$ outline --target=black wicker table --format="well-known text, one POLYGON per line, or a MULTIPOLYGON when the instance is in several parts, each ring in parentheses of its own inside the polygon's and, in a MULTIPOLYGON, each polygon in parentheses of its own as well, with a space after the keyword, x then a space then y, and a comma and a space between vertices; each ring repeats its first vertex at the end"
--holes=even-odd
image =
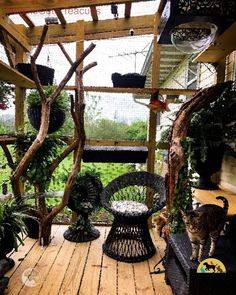
POLYGON ((165 276, 166 282, 171 285, 174 294, 177 295, 235 295, 236 293, 236 249, 232 247, 229 241, 225 237, 221 237, 218 243, 216 252, 213 258, 219 259, 226 266, 226 273, 197 273, 198 262, 190 261, 191 248, 189 240, 186 234, 171 234, 168 240, 167 255, 165 265, 166 269, 165 276))
POLYGON ((153 243, 149 231, 147 219, 155 212, 164 206, 164 182, 162 177, 158 175, 145 172, 132 172, 120 176, 109 183, 102 193, 101 198, 101 202, 104 208, 113 214, 114 220, 110 231, 103 245, 103 250, 105 254, 114 259, 125 262, 139 262, 147 259, 154 255, 156 249, 153 243), (146 206, 145 201, 148 196, 152 196, 154 201, 152 205, 146 206))

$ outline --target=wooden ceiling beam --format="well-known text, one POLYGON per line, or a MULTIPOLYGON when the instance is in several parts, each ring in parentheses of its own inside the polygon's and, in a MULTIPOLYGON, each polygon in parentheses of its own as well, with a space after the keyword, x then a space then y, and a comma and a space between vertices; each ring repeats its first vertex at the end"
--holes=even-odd
POLYGON ((90 10, 92 18, 94 22, 98 21, 98 16, 96 6, 90 6, 90 10))
POLYGON ((126 3, 125 6, 125 10, 124 17, 126 18, 130 18, 131 12, 131 10, 132 2, 128 3, 126 3))
MULTIPOLYGON (((152 15, 147 16, 140 16, 129 18, 130 19, 121 18, 117 20, 112 19, 106 20, 101 20, 98 22, 88 21, 90 22, 85 22, 85 40, 95 40, 109 38, 113 38, 120 37, 129 36, 129 31, 132 27, 135 31, 135 35, 153 34, 153 23, 154 19, 152 15)), ((77 42, 77 34, 76 23, 68 23, 64 29, 59 25, 50 25, 49 27, 47 36, 45 40, 45 44, 51 44, 56 43, 60 41, 64 43, 69 42, 77 42)), ((31 45, 37 45, 39 41, 43 27, 39 26, 32 29, 27 29, 27 36, 31 45)))
POLYGON ((145 2, 150 0, 93 0, 57 0, 53 1, 43 0, 39 1, 25 0, 24 1, 20 0, 14 0, 14 2, 10 1, 0 0, 0 7, 4 10, 6 14, 12 14, 26 12, 30 12, 43 11, 59 9, 65 9, 81 7, 100 6, 104 5, 117 4, 123 4, 131 2, 145 2))
POLYGON ((0 28, 2 28, 14 41, 22 47, 28 52, 30 52, 31 47, 30 46, 27 38, 22 32, 22 28, 26 28, 24 26, 20 25, 14 25, 7 17, 3 16, 0 19, 0 28))
POLYGON ((35 84, 34 82, 23 75, 16 70, 12 68, 8 65, 1 61, 0 62, 0 80, 3 80, 12 84, 15 84, 16 86, 28 88, 35 88, 35 84))
POLYGON ((0 35, 3 43, 6 55, 8 59, 9 63, 11 67, 15 67, 15 54, 13 52, 13 48, 12 48, 8 34, 3 30, 1 32, 0 30, 0 35))
POLYGON ((54 10, 60 22, 63 27, 64 29, 67 23, 65 18, 61 10, 60 9, 56 9, 54 10))
POLYGON ((31 19, 30 19, 26 13, 21 13, 19 14, 20 16, 30 28, 36 27, 35 26, 35 25, 31 19))

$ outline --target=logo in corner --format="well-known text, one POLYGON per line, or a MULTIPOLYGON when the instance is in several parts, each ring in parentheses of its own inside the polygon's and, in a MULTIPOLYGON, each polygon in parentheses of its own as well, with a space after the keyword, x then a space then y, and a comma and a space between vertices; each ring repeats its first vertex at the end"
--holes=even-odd
POLYGON ((39 273, 35 270, 32 268, 28 268, 22 273, 22 277, 21 278, 23 283, 28 287, 35 287, 40 284, 41 279, 39 273))
POLYGON ((226 269, 224 265, 220 260, 213 258, 208 258, 204 260, 203 260, 199 265, 197 269, 197 273, 226 273, 226 269))

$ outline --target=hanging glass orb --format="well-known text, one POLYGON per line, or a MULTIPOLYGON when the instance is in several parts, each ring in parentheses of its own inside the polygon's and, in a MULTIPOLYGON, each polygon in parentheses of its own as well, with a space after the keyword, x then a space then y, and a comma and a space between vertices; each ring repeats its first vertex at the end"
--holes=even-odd
POLYGON ((203 50, 209 46, 215 39, 217 30, 217 25, 207 22, 190 22, 188 23, 181 24, 172 29, 171 34, 171 41, 174 46, 179 50, 183 52, 188 54, 197 53, 203 50))

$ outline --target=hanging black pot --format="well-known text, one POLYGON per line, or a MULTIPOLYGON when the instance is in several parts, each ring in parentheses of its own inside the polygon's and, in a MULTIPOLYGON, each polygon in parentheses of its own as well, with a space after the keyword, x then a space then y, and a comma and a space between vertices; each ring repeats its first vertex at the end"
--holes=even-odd
POLYGON ((211 177, 213 173, 215 173, 220 170, 224 154, 226 150, 225 145, 222 144, 222 145, 214 147, 208 147, 207 152, 205 163, 201 161, 201 153, 200 148, 194 150, 194 155, 196 162, 195 169, 198 174, 199 174, 199 178, 198 182, 193 186, 200 189, 209 190, 216 190, 218 189, 218 185, 216 183, 212 182, 211 177))
POLYGON ((28 237, 34 239, 38 239, 39 235, 39 223, 34 219, 29 217, 25 217, 27 218, 24 218, 24 222, 26 226, 27 234, 28 232, 28 237))
MULTIPOLYGON (((42 85, 51 85, 53 84, 54 74, 55 70, 49 67, 42 65, 36 65, 38 73, 39 79, 42 85)), ((33 80, 33 76, 31 68, 31 64, 27 63, 19 63, 15 66, 18 71, 30 79, 33 80)))
POLYGON ((112 76, 113 87, 136 88, 144 88, 146 79, 146 76, 138 74, 139 73, 130 73, 122 75, 119 73, 113 73, 112 76))
MULTIPOLYGON (((49 126, 48 132, 49 134, 54 132, 60 129, 62 126, 65 120, 65 112, 61 109, 51 107, 49 126)), ((41 106, 29 106, 27 110, 28 117, 31 125, 37 130, 39 130, 41 121, 41 106)))

